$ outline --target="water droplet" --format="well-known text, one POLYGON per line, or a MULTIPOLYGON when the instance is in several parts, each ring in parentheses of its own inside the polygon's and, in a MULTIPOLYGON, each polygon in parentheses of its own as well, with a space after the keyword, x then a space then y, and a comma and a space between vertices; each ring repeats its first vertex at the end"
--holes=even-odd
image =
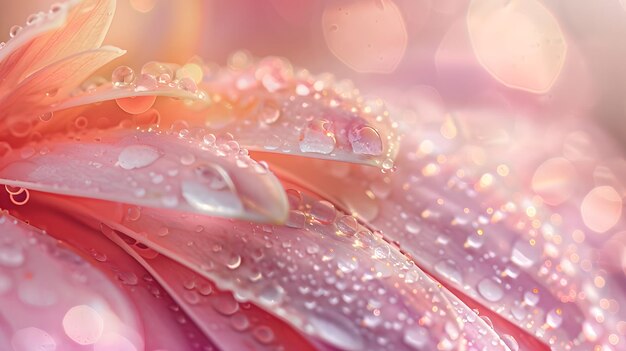
POLYGON ((14 25, 10 28, 9 35, 12 39, 13 38, 17 36, 22 30, 22 27, 18 25, 14 25))
POLYGON ((156 78, 150 75, 146 74, 141 74, 137 79, 135 83, 135 91, 139 92, 144 91, 149 91, 154 90, 157 88, 158 84, 156 78))
POLYGON ((263 344, 268 344, 274 341, 274 334, 272 330, 268 327, 266 326, 259 326, 254 329, 252 333, 256 340, 263 344))
POLYGON ((51 111, 47 111, 49 112, 45 112, 40 115, 39 114, 39 118, 42 122, 46 122, 51 120, 53 116, 53 112, 51 111))
POLYGON ((358 268, 358 263, 355 259, 343 257, 341 257, 337 259, 337 266, 340 271, 347 274, 352 272, 358 268))
POLYGON ((151 61, 144 64, 141 70, 141 74, 153 77, 156 83, 157 78, 160 84, 166 84, 170 83, 174 75, 172 69, 168 65, 155 61, 151 61))
POLYGON ((259 109, 258 116, 259 121, 265 124, 272 124, 276 122, 279 118, 281 114, 280 108, 276 102, 272 100, 268 100, 263 103, 259 109))
POLYGON ((126 87, 133 83, 135 79, 135 74, 132 68, 125 66, 118 66, 112 73, 111 81, 114 87, 119 88, 126 87))
POLYGON ((134 273, 130 272, 118 272, 117 275, 118 280, 120 280, 123 284, 132 286, 137 285, 138 281, 137 277, 134 273))
POLYGON ((128 170, 146 167, 154 163, 157 159, 161 157, 159 150, 154 147, 146 145, 131 145, 126 147, 125 147, 119 155, 117 165, 126 170, 128 170))
POLYGON ((499 282, 494 279, 490 278, 484 278, 478 283, 477 287, 480 294, 482 296, 487 300, 493 302, 499 301, 505 295, 499 282))
POLYGON ((156 96, 152 95, 153 96, 138 96, 116 99, 116 104, 124 111, 130 114, 141 114, 145 112, 151 108, 156 100, 156 96))
POLYGON ((242 261, 242 257, 239 255, 235 254, 231 255, 231 256, 226 264, 227 267, 232 270, 236 269, 241 266, 242 261))
POLYGON ((196 93, 198 89, 196 82, 192 79, 188 77, 183 77, 185 78, 181 78, 178 82, 178 87, 183 90, 187 91, 191 93, 196 93))
POLYGON ((237 301, 230 295, 219 295, 210 300, 212 305, 216 311, 221 314, 229 316, 235 314, 239 309, 239 305, 237 301))
POLYGON ((331 223, 335 219, 336 215, 336 210, 333 204, 329 202, 324 200, 320 200, 313 203, 310 211, 310 215, 314 218, 321 223, 326 224, 331 223))
POLYGON ((548 313, 546 317, 546 324, 552 328, 558 328, 562 323, 563 319, 561 309, 556 308, 551 310, 548 313))
POLYGON ((285 294, 285 290, 281 287, 276 285, 271 284, 262 289, 258 296, 260 300, 260 302, 266 306, 273 306, 277 305, 281 303, 285 294))
POLYGON ((334 134, 329 129, 329 122, 324 120, 317 120, 308 124, 301 133, 299 140, 299 147, 302 152, 308 152, 324 154, 330 154, 335 148, 335 144, 336 142, 334 134))
POLYGON ((382 141, 380 136, 378 132, 373 128, 368 126, 363 126, 356 129, 350 131, 348 138, 350 143, 352 147, 353 152, 357 154, 372 155, 376 156, 382 154, 383 149, 382 145, 382 141))
POLYGON ((291 210, 290 209, 288 218, 285 224, 288 227, 300 229, 305 227, 306 217, 305 215, 302 211, 296 210, 291 210))
POLYGON ((358 229, 358 224, 357 219, 351 216, 347 215, 342 217, 337 220, 336 225, 340 232, 348 236, 351 236, 355 234, 358 229))
POLYGON ((249 328, 250 324, 249 320, 248 319, 244 314, 240 313, 233 315, 230 319, 231 325, 235 330, 240 331, 244 331, 249 328))

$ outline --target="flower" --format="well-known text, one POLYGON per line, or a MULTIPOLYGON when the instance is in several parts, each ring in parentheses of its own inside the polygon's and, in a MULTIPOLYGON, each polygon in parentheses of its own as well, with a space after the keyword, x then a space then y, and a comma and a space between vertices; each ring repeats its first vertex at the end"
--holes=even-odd
MULTIPOLYGON (((69 1, 29 17, 27 27, 13 27, 10 40, 0 51, 0 141, 0 181, 7 189, 0 202, 5 210, 0 217, 0 345, 6 350, 335 350, 519 350, 618 349, 624 342, 617 334, 625 328, 623 280, 622 187, 616 166, 603 166, 597 184, 590 189, 575 179, 590 165, 585 133, 542 129, 537 121, 523 118, 514 125, 488 118, 490 104, 449 111, 435 92, 425 89, 392 96, 389 109, 380 99, 364 99, 351 83, 293 68, 284 58, 255 59, 245 52, 235 53, 223 69, 195 58, 182 65, 148 61, 139 72, 123 65, 113 70, 111 81, 88 77, 125 51, 101 45, 115 8, 114 0, 69 1), (555 137, 565 140, 564 156, 557 156, 555 137), (531 147, 545 150, 541 153, 526 152, 531 147), (605 237, 615 248, 601 246, 605 237)), ((543 89, 553 76, 535 82, 543 89)))

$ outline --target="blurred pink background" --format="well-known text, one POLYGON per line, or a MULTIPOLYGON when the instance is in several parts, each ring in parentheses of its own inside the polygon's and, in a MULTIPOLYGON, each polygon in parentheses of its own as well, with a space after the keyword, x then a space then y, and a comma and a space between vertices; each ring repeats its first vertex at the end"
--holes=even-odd
MULTIPOLYGON (((565 118, 591 119, 619 141, 626 137, 626 123, 622 122, 625 110, 626 58, 626 4, 620 0, 517 1, 511 0, 476 1, 473 7, 465 0, 337 0, 330 1, 288 0, 118 0, 117 13, 106 43, 127 49, 129 54, 114 63, 137 67, 149 60, 184 62, 196 54, 208 61, 226 65, 228 56, 237 50, 246 49, 255 56, 277 55, 286 57, 295 65, 316 73, 331 72, 339 78, 350 78, 366 93, 388 94, 426 85, 434 87, 448 106, 472 105, 477 101, 501 101, 502 96, 512 108, 524 110, 532 118, 558 119, 565 118)), ((51 0, 23 0, 4 7, 0 15, 0 29, 7 35, 12 24, 22 24, 28 15, 51 4, 51 0)))

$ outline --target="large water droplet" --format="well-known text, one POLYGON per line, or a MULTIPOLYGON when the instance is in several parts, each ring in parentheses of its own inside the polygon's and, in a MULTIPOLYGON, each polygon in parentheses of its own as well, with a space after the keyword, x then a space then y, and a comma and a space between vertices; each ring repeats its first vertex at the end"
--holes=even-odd
POLYGON ((159 150, 154 147, 146 145, 132 145, 125 147, 119 155, 117 165, 126 170, 128 170, 146 167, 155 162, 160 156, 159 150))
POLYGON ((269 101, 265 101, 259 109, 258 115, 259 121, 265 124, 272 124, 276 122, 279 118, 281 114, 281 110, 277 103, 271 100, 267 100, 269 101))
POLYGON ((135 78, 135 74, 131 67, 125 66, 118 66, 112 73, 111 81, 114 87, 119 88, 128 86, 134 82, 135 78))
POLYGON ((204 164, 196 167, 197 180, 185 180, 182 184, 182 194, 185 199, 190 205, 199 210, 210 212, 228 213, 234 215, 243 212, 243 205, 236 193, 233 182, 227 172, 221 166, 210 164, 204 164))
POLYGON ((335 148, 335 144, 336 142, 335 137, 332 131, 328 130, 329 122, 322 120, 310 122, 303 130, 300 136, 299 147, 302 152, 308 152, 326 154, 330 154, 335 148))
POLYGON ((379 155, 383 152, 382 146, 382 142, 381 138, 379 134, 374 128, 367 126, 363 126, 351 131, 348 136, 353 152, 357 154, 374 155, 379 155))
POLYGON ((310 215, 314 218, 321 223, 327 224, 332 222, 335 218, 336 214, 336 210, 334 206, 329 202, 324 200, 320 200, 313 203, 310 211, 310 215))
POLYGON ((499 301, 503 297, 504 293, 500 284, 500 283, 491 278, 484 278, 479 282, 477 287, 480 294, 482 296, 487 300, 493 302, 499 301))

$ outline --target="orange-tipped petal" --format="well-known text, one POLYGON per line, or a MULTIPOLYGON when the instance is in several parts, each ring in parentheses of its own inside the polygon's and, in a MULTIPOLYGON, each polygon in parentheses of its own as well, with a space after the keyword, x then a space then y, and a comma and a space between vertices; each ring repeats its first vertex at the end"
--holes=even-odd
POLYGON ((26 28, 23 33, 18 33, 13 39, 9 41, 3 53, 4 57, 0 56, 0 74, 3 78, 3 88, 14 86, 31 74, 52 63, 77 53, 100 47, 110 25, 115 9, 115 0, 74 0, 52 6, 51 12, 40 16, 39 20, 26 28))
POLYGON ((106 132, 96 132, 71 138, 61 137, 53 138, 8 152, 0 161, 0 183, 41 191, 122 202, 143 206, 161 207, 181 211, 270 222, 281 222, 285 220, 288 208, 285 195, 279 182, 266 167, 254 161, 233 140, 216 144, 207 134, 189 135, 137 130, 114 130, 106 132))
POLYGON ((42 113, 50 111, 54 105, 61 100, 67 99, 76 87, 103 65, 122 55, 125 51, 114 47, 107 46, 96 49, 77 53, 59 60, 37 71, 24 80, 8 93, 0 99, 0 120, 4 121, 5 126, 12 123, 23 123, 27 120, 39 117, 42 113))

